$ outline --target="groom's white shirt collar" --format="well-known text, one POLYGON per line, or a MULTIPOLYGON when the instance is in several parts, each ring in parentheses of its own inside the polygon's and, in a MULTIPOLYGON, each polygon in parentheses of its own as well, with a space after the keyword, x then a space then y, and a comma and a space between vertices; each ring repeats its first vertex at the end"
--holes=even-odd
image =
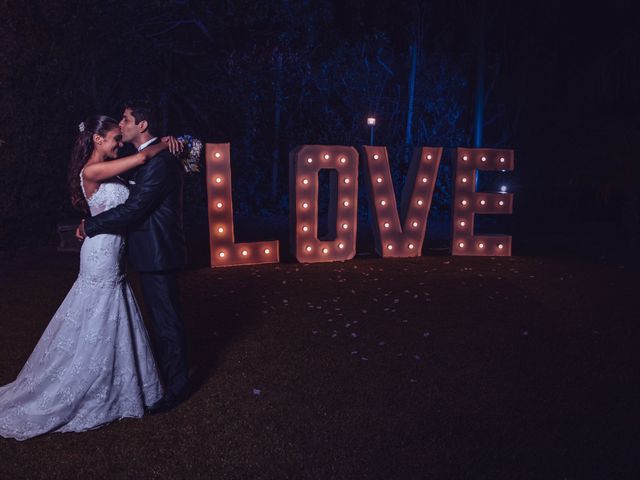
POLYGON ((152 143, 158 139, 158 137, 153 137, 153 138, 143 144, 138 147, 138 151, 140 152, 141 151, 152 143))

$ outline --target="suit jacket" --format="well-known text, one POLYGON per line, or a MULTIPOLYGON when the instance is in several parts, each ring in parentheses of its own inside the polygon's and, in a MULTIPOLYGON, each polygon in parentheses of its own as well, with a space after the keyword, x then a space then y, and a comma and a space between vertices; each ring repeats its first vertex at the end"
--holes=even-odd
POLYGON ((158 271, 178 269, 184 267, 186 259, 186 252, 182 214, 182 200, 183 176, 181 164, 169 151, 165 150, 149 160, 143 165, 134 170, 129 178, 130 194, 126 202, 112 209, 85 220, 85 232, 90 237, 106 233, 127 234, 127 253, 131 264, 137 271, 158 271))

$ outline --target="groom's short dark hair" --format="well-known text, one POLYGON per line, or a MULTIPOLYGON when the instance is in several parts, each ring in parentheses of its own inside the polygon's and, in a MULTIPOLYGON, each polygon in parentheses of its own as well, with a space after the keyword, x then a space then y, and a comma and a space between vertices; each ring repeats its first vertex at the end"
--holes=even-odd
POLYGON ((148 129, 150 134, 156 136, 159 132, 160 123, 159 120, 159 115, 156 106, 148 100, 144 99, 134 99, 124 103, 123 110, 130 109, 137 125, 142 121, 146 120, 148 124, 148 129))

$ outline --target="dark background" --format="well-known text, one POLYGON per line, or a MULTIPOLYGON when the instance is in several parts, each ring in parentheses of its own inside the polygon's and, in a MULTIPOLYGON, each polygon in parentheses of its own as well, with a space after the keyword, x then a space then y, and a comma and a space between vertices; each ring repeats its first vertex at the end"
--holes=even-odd
MULTIPOLYGON (((66 185, 67 160, 80 121, 90 114, 103 113, 119 118, 123 100, 146 95, 162 108, 166 134, 193 134, 206 142, 231 142, 236 225, 240 230, 268 222, 287 232, 287 152, 300 144, 369 144, 366 116, 373 114, 378 118, 375 143, 389 148, 398 193, 412 148, 425 145, 452 147, 478 146, 515 149, 516 169, 513 173, 482 176, 480 187, 490 190, 503 181, 516 196, 513 218, 496 224, 514 235, 514 253, 578 250, 598 255, 611 246, 624 253, 638 244, 638 150, 639 146, 638 32, 632 2, 612 1, 591 6, 580 2, 344 1, 184 1, 96 2, 55 0, 26 2, 0 1, 0 220, 0 249, 56 244, 56 223, 77 221, 80 215, 72 210, 66 185), (407 129, 410 104, 414 113, 407 129)), ((186 178, 185 221, 192 235, 206 235, 206 207, 203 175, 186 178)), ((430 216, 430 225, 447 225, 450 196, 450 158, 444 158, 430 216)), ((366 191, 361 182, 361 219, 366 220, 366 191)))

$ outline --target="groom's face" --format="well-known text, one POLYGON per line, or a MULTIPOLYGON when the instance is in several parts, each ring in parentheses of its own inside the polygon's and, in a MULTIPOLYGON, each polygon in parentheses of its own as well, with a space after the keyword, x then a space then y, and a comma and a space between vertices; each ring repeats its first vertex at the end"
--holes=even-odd
POLYGON ((130 108, 126 108, 123 113, 122 118, 119 123, 120 131, 122 138, 122 142, 127 143, 133 143, 140 134, 143 121, 136 125, 135 119, 130 108))

